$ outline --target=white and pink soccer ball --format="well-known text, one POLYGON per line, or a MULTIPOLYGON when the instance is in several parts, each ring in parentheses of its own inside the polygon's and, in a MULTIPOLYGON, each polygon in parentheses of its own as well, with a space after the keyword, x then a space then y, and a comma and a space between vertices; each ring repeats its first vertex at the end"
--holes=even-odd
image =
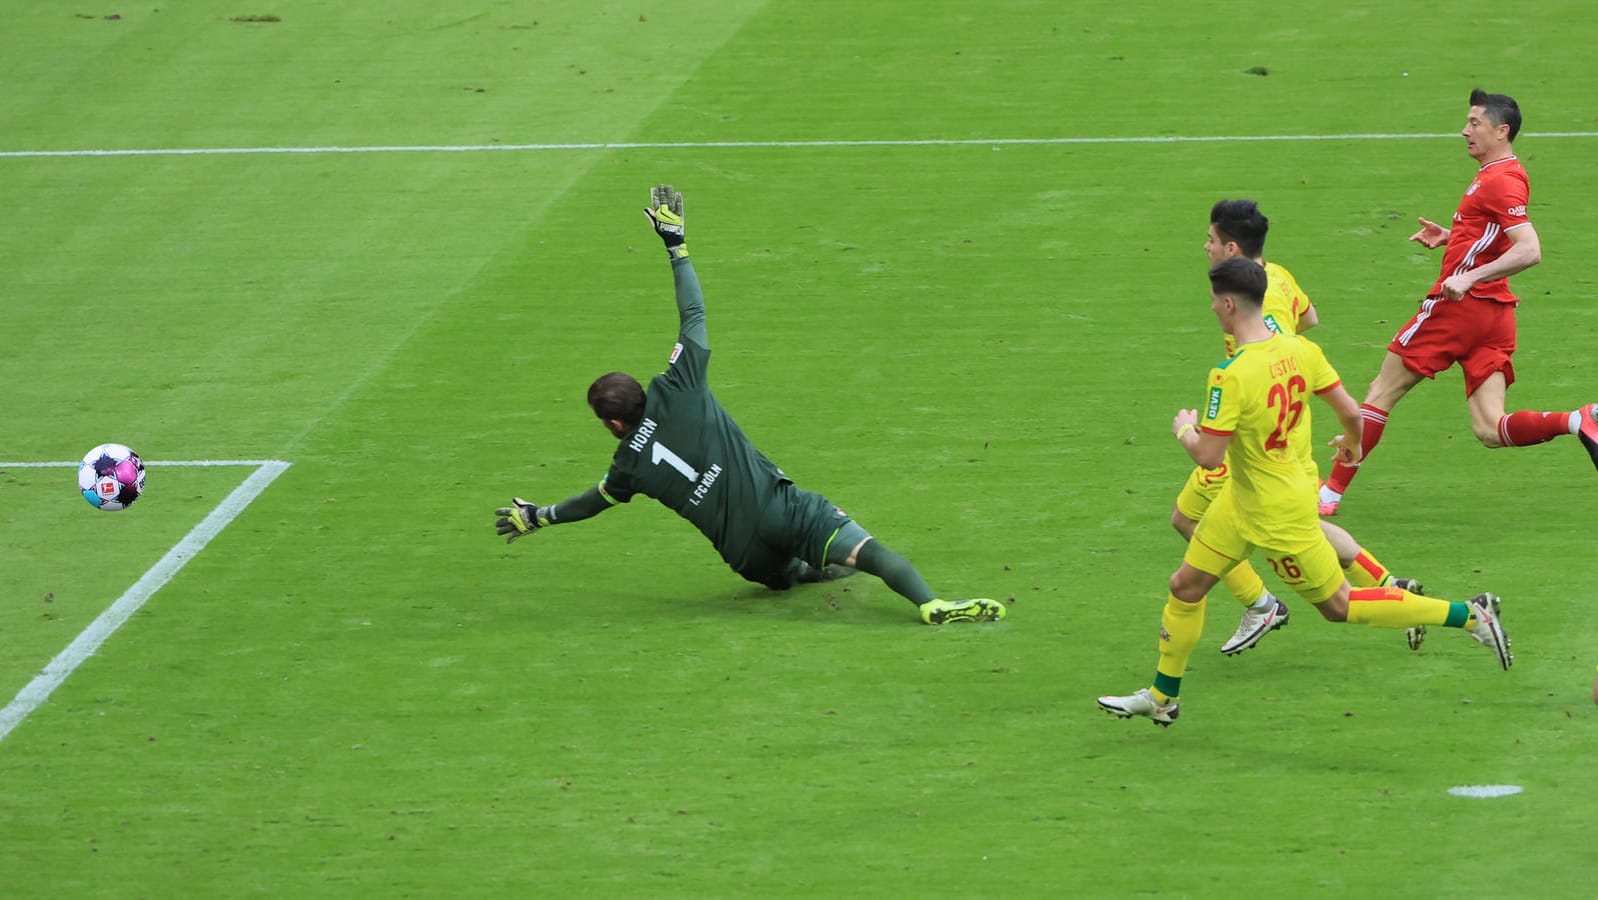
POLYGON ((139 456, 127 446, 115 443, 107 443, 96 447, 85 455, 79 469, 78 482, 82 495, 91 506, 104 511, 116 511, 124 509, 140 497, 145 486, 145 467, 139 456))

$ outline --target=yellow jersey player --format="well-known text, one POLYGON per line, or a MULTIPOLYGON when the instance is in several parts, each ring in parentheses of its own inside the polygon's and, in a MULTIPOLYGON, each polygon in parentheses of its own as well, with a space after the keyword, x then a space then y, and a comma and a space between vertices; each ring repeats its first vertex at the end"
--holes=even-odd
POLYGON ((1231 475, 1197 526, 1181 564, 1170 578, 1159 641, 1159 659, 1152 685, 1125 696, 1100 696, 1097 705, 1117 717, 1143 716, 1167 726, 1179 716, 1181 681, 1189 658, 1202 633, 1206 594, 1225 575, 1259 548, 1279 577, 1330 621, 1398 628, 1431 625, 1462 628, 1493 651, 1503 669, 1512 664, 1509 642, 1499 620, 1499 597, 1484 593, 1465 604, 1423 596, 1395 587, 1351 588, 1318 520, 1316 479, 1312 460, 1310 394, 1328 402, 1344 429, 1331 443, 1341 461, 1357 462, 1361 422, 1358 407, 1317 345, 1304 338, 1271 331, 1261 313, 1268 280, 1260 264, 1238 257, 1211 268, 1211 307, 1223 331, 1236 336, 1238 352, 1210 371, 1203 410, 1179 409, 1171 425, 1176 438, 1196 465, 1212 468, 1229 459, 1231 475))
MULTIPOLYGON (((1296 335, 1318 324, 1317 310, 1286 267, 1262 259, 1269 223, 1254 200, 1228 199, 1213 204, 1204 248, 1211 267, 1232 258, 1249 258, 1263 267, 1268 281, 1262 307, 1262 321, 1271 332, 1296 335)), ((1220 645, 1222 654, 1233 655, 1253 647, 1266 635, 1288 623, 1289 608, 1266 589, 1263 581, 1248 560, 1243 560, 1222 579, 1223 586, 1246 608, 1234 634, 1220 645)), ((1351 584, 1357 587, 1397 586, 1418 594, 1424 591, 1416 579, 1394 578, 1389 570, 1341 528, 1324 522, 1323 527, 1351 584)), ((1229 469, 1225 461, 1216 468, 1194 467, 1175 503, 1170 522, 1177 532, 1190 541, 1196 526, 1227 480, 1229 469)), ((1227 359, 1237 351, 1235 337, 1229 332, 1223 334, 1227 359)), ((1417 629, 1408 636, 1412 649, 1424 638, 1424 629, 1417 629)))

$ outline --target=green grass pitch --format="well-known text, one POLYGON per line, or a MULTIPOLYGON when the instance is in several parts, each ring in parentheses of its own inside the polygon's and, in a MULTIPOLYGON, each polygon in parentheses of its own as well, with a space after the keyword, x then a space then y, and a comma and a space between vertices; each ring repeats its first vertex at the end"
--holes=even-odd
MULTIPOLYGON (((1216 653, 1237 612, 1218 596, 1172 729, 1105 717, 1092 699, 1148 684, 1165 584, 1182 551, 1167 517, 1188 466, 1167 432, 1175 408, 1195 405, 1220 344, 1207 306, 1201 246, 1210 203, 1249 195, 1272 217, 1268 256, 1290 267, 1322 311, 1317 338, 1358 396, 1439 262, 1406 240, 1416 216, 1447 217, 1472 170, 1456 132, 1473 86, 1517 95, 1544 264, 1524 274, 1513 408, 1566 409, 1598 398, 1592 90, 1598 24, 1585 3, 1199 5, 1003 2, 335 3, 120 7, 0 2, 1 461, 66 461, 109 439, 161 460, 281 459, 293 464, 0 743, 0 894, 11 896, 1439 896, 1589 896, 1598 715, 1588 694, 1598 647, 1589 616, 1596 474, 1572 439, 1522 451, 1484 451, 1471 437, 1457 369, 1405 399, 1339 520, 1391 567, 1450 599, 1500 592, 1518 661, 1507 674, 1465 636, 1437 629, 1419 654, 1398 633, 1327 625, 1295 597, 1293 625, 1237 659, 1216 653), (676 330, 668 265, 639 211, 652 183, 679 185, 708 306, 716 392, 766 454, 910 558, 940 593, 1008 599, 1010 618, 994 627, 926 628, 888 588, 866 577, 774 595, 733 577, 693 529, 648 500, 505 547, 492 533, 492 510, 516 494, 554 503, 596 480, 614 446, 582 401, 602 371, 658 372, 676 330), (1499 800, 1450 796, 1469 783, 1522 786, 1499 800), (96 155, 80 151, 251 149, 247 152, 96 155)), ((248 469, 160 466, 131 511, 99 515, 75 498, 68 469, 0 468, 0 704, 5 703, 241 482, 248 469)))

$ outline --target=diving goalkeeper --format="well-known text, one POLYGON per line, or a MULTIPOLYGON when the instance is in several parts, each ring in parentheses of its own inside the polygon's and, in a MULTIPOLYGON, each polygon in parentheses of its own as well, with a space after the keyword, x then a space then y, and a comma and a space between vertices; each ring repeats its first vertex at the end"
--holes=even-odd
POLYGON ((497 510, 496 530, 510 542, 547 526, 582 521, 639 495, 652 497, 699 528, 733 570, 747 580, 781 591, 801 582, 828 581, 860 570, 876 576, 917 606, 921 620, 931 625, 1003 619, 1006 607, 993 599, 948 600, 937 598, 909 560, 891 550, 823 496, 800 489, 755 447, 712 394, 707 379, 709 352, 702 293, 684 242, 683 197, 667 184, 652 189, 647 218, 665 245, 673 275, 681 328, 664 372, 651 380, 647 391, 631 376, 617 371, 601 376, 588 388, 587 403, 602 423, 620 442, 607 473, 596 486, 557 504, 542 506, 519 498, 497 510))

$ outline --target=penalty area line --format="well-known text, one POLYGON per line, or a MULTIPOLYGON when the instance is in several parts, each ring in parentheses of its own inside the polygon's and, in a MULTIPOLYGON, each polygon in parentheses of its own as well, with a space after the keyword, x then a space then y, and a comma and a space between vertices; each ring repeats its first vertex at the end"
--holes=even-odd
MULTIPOLYGON (((4 740, 30 713, 43 704, 78 666, 97 651, 150 597, 170 580, 279 476, 290 467, 290 463, 278 460, 257 461, 257 468, 209 514, 85 629, 0 711, 0 741, 4 740)), ((21 464, 0 463, 0 469, 10 466, 40 467, 78 464, 74 463, 21 464)), ((250 463, 233 461, 185 463, 189 465, 245 465, 250 463)))

